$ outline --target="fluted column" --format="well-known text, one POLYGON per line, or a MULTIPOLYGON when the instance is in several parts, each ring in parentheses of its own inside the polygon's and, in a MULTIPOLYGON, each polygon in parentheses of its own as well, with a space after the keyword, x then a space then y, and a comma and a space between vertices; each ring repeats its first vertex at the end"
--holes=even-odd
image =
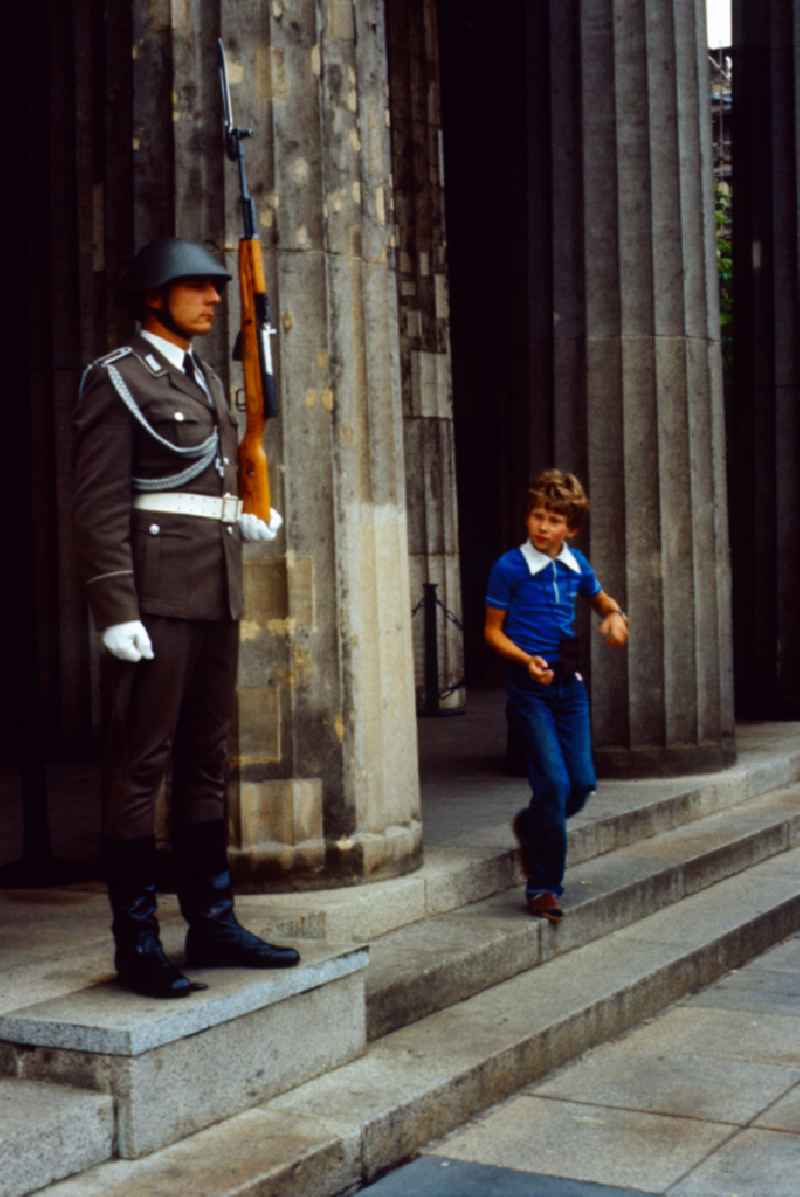
MULTIPOLYGON (((223 161, 213 42, 220 32, 225 39, 235 120, 257 131, 245 146, 278 336, 273 343, 282 412, 266 432, 274 503, 285 517, 285 540, 245 548, 246 616, 241 625, 237 732, 229 800, 230 848, 240 888, 302 888, 351 884, 410 871, 421 862, 421 829, 417 762, 395 264, 392 241, 390 157, 384 17, 382 0, 252 0, 234 5, 191 2, 148 7, 150 67, 140 78, 156 85, 164 62, 173 70, 173 129, 157 128, 170 164, 138 181, 145 213, 148 193, 166 192, 175 215, 175 231, 225 248, 233 273, 240 225, 236 171, 223 161)), ((226 363, 238 321, 238 296, 231 286, 218 360, 229 371, 232 402, 242 384, 239 366, 226 363)))
POLYGON ((625 604, 632 620, 629 652, 613 653, 593 637, 592 692, 595 742, 601 770, 623 774, 670 773, 720 766, 734 759, 730 633, 730 594, 717 280, 715 264, 704 0, 586 0, 579 6, 549 5, 550 36, 554 344, 552 458, 586 472, 591 499, 590 554, 605 587, 625 604))
POLYGON ((731 400, 731 521, 736 585, 734 591, 736 709, 749 718, 800 718, 800 337, 800 0, 765 0, 760 6, 739 2, 734 4, 734 363, 731 400))

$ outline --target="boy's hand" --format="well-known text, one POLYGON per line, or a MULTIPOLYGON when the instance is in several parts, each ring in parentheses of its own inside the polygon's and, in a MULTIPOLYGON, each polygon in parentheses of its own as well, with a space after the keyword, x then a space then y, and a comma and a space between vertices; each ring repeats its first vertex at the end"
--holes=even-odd
POLYGON ((605 639, 608 644, 613 647, 622 647, 628 642, 628 627, 625 618, 618 612, 612 612, 601 621, 598 627, 598 631, 605 639))
POLYGON ((554 680, 554 672, 549 666, 547 661, 542 656, 534 655, 528 661, 528 671, 530 676, 536 681, 543 685, 548 685, 554 680))

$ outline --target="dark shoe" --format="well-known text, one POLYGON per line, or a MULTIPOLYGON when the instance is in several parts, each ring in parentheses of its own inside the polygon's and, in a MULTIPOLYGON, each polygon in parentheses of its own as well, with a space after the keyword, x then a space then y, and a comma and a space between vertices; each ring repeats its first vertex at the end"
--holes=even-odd
POLYGON ((529 877, 532 865, 529 842, 527 834, 527 808, 522 808, 514 816, 512 822, 512 830, 519 847, 521 867, 525 877, 529 877))
POLYGON ((124 987, 143 996, 160 999, 174 999, 187 997, 194 991, 206 989, 206 985, 190 981, 167 957, 157 935, 139 935, 135 944, 116 948, 115 961, 119 983, 124 987))
POLYGON ((563 910, 559 907, 557 898, 552 893, 546 892, 537 895, 528 897, 527 902, 529 912, 532 916, 544 919, 553 924, 559 923, 563 916, 563 910))
POLYGON ((136 993, 159 999, 186 998, 192 991, 208 987, 192 983, 167 957, 160 940, 156 909, 156 888, 152 878, 155 865, 155 844, 152 838, 110 841, 106 847, 107 880, 109 897, 113 914, 112 930, 115 942, 115 964, 120 984, 136 993))
POLYGON ((301 958, 294 948, 275 945, 263 940, 240 925, 232 910, 225 918, 192 923, 187 934, 185 959, 188 966, 210 966, 221 965, 263 968, 284 968, 296 966, 301 958))
POLYGON ((189 925, 186 941, 186 965, 201 966, 221 965, 266 968, 283 968, 296 966, 301 958, 295 949, 268 943, 240 925, 235 914, 231 877, 227 862, 223 824, 221 820, 184 827, 177 837, 178 893, 181 909, 189 925))

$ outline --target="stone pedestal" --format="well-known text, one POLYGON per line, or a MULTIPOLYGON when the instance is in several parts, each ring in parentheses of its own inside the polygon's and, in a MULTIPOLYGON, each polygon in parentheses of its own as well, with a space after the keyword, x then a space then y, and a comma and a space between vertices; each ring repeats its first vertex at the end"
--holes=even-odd
POLYGON ((52 1081, 114 1097, 114 1152, 126 1159, 146 1155, 359 1057, 367 1048, 364 991, 365 949, 318 950, 305 948, 300 967, 266 976, 249 970, 225 969, 207 970, 211 988, 180 1003, 160 1002, 99 984, 0 1015, 0 1068, 21 1080, 52 1081))

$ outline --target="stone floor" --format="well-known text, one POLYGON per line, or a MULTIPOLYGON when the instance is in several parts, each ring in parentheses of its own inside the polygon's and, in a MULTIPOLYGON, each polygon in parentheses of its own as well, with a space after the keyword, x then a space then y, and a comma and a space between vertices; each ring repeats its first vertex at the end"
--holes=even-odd
POLYGON ((568 1066, 506 1100, 428 1148, 422 1156, 363 1191, 374 1197, 559 1197, 797 1197, 800 1185, 800 937, 796 936, 618 1040, 596 1048, 568 1066))
MULTIPOLYGON (((547 1079, 520 1092, 431 1147, 418 1160, 371 1186, 376 1197, 410 1193, 423 1197, 612 1197, 663 1194, 685 1197, 797 1197, 800 1160, 800 935, 615 1043, 601 1047, 547 1079)), ((500 845, 510 848, 509 816, 526 799, 526 782, 504 772, 505 724, 501 694, 471 694, 466 715, 419 720, 425 846, 431 857, 500 845)), ((89 882, 66 890, 5 890, 0 896, 0 1011, 77 990, 85 984, 84 973, 110 970, 108 909, 101 885, 89 882), (65 957, 74 942, 75 960, 65 957)), ((47 774, 53 847, 56 855, 74 863, 92 859, 99 830, 96 769, 88 767, 50 767, 47 774)), ((742 754, 768 765, 773 754, 798 749, 800 724, 740 726, 737 737, 742 754)), ((18 778, 0 778, 0 865, 16 860, 22 848, 18 778)), ((661 793, 687 785, 682 781, 603 782, 581 819, 589 821, 637 794, 661 793)), ((183 929, 173 898, 164 901, 164 937, 169 951, 178 948, 183 929)), ((377 886, 336 892, 337 901, 357 903, 377 895, 377 886)), ((274 896, 241 900, 264 912, 274 905, 274 896)), ((384 884, 402 888, 414 880, 384 884)))

